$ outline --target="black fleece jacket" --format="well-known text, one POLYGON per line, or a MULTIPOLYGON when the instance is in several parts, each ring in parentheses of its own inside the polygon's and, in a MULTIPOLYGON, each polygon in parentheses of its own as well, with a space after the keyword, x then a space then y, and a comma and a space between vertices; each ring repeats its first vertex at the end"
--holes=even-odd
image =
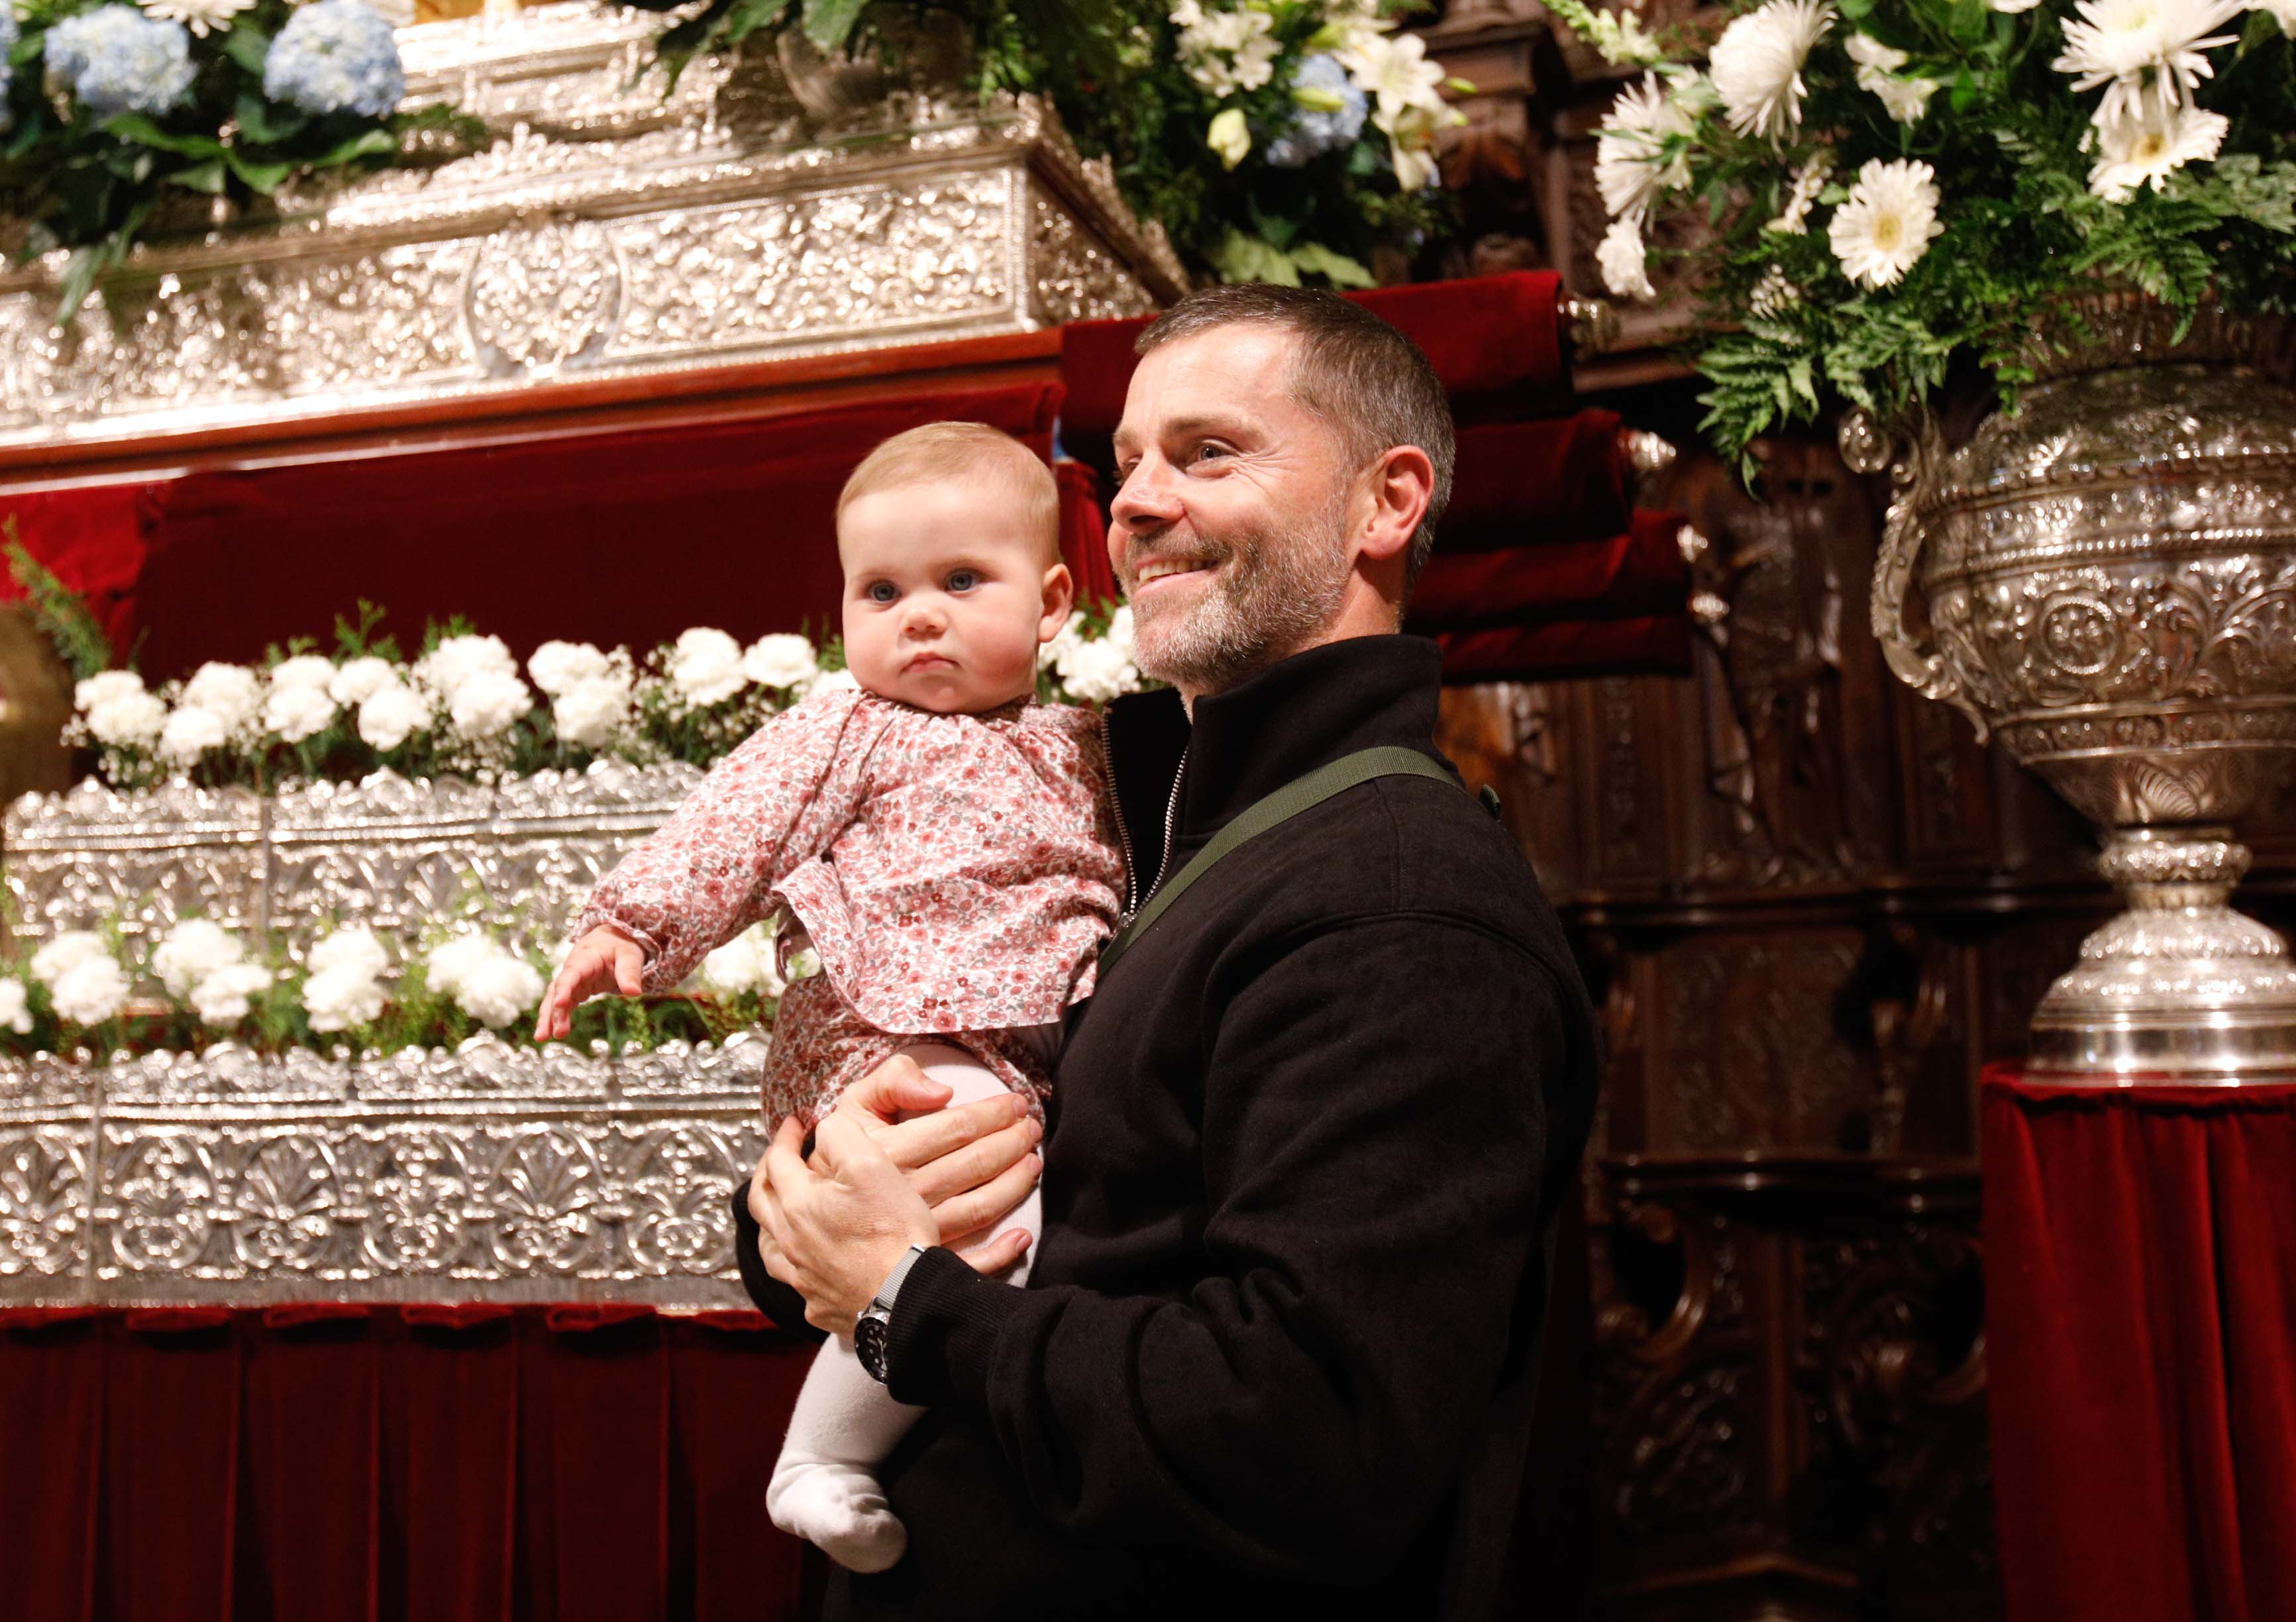
MULTIPOLYGON (((904 1283, 888 1339, 892 1392, 932 1409, 882 1471, 911 1547, 890 1572, 836 1579, 832 1618, 1266 1618, 1271 1606, 1309 1607, 1319 1618, 1487 1616, 1513 1528, 1546 1274, 1541 1240, 1570 1190, 1590 1121, 1598 1061, 1592 1012, 1555 921, 1521 853, 1469 794, 1431 779, 1390 778, 1350 789, 1251 841, 1189 890, 1070 1016, 1045 1147, 1044 1234, 1025 1290, 982 1279, 948 1251, 928 1251, 904 1283)), ((1144 895, 1249 804, 1322 763, 1375 744, 1435 750, 1439 655, 1431 643, 1398 635, 1349 640, 1300 654, 1185 712, 1168 692, 1118 701, 1107 727, 1115 786, 1144 895)), ((784 1323, 802 1321, 795 1298, 763 1277, 737 1190, 743 1268, 761 1305, 784 1323)))

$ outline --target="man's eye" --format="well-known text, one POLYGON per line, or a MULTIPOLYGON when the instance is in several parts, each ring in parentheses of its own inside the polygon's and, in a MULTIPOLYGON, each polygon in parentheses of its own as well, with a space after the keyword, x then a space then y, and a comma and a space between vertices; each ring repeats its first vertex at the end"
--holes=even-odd
POLYGON ((898 595, 898 589, 890 582, 879 581, 867 587, 866 594, 870 601, 882 604, 889 604, 896 601, 898 595))
POLYGON ((1211 443, 1205 443, 1197 446, 1192 459, 1199 463, 1226 455, 1228 452, 1226 446, 1211 443))
POLYGON ((980 578, 976 572, 969 569, 958 569, 952 572, 947 578, 947 589, 955 593, 968 592, 979 585, 980 578))

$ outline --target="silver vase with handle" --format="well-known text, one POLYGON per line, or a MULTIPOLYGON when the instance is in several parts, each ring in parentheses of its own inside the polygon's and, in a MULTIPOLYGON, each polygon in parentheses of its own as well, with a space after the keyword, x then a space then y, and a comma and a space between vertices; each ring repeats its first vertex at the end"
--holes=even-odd
POLYGON ((1955 705, 2103 831, 2102 869, 2128 905, 2084 942, 2078 966, 2055 982, 2033 1015, 2029 1076, 2063 1083, 2222 1085, 2296 1079, 2296 969, 2280 936, 2228 905, 2251 858, 2230 825, 2279 787, 2296 749, 2296 341, 2281 322, 2233 318, 2209 306, 2180 333, 2176 313, 2133 295, 2096 297, 2081 307, 2078 341, 2034 344, 2034 383, 1952 449, 1925 417, 1893 441, 1860 413, 1842 425, 1843 453, 1861 471, 1891 470, 1895 491, 1874 580, 1873 627, 1893 671, 1925 695, 1955 705), (1906 614, 1916 589, 1926 616, 1906 614))

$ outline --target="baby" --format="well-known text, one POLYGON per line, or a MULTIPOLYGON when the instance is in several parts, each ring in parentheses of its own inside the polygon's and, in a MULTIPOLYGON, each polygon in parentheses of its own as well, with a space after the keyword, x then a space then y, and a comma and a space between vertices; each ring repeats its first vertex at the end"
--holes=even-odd
MULTIPOLYGON (((537 1035, 565 1035, 573 1004, 597 992, 674 987, 711 948, 785 907, 817 950, 824 971, 785 992, 765 1068, 768 1128, 794 1115, 810 1129, 847 1085, 895 1054, 907 1053, 961 1104, 1010 1090, 1040 1110, 1064 1010, 1091 992, 1097 951, 1118 921, 1124 881, 1095 717, 1034 701, 1038 648, 1066 623, 1074 586, 1058 554, 1056 485, 1046 466, 1014 439, 980 424, 939 423, 901 433, 873 450, 845 485, 837 511, 845 655, 858 686, 823 686, 769 721, 717 766, 673 816, 601 881, 575 926, 576 946, 543 1003, 537 1035)), ((873 1473, 921 1412, 894 1402, 840 1337, 822 1348, 800 1393, 766 1498, 772 1520, 857 1571, 882 1570, 899 1559, 906 1540, 873 1473)), ((1038 1232, 1034 1194, 997 1226, 1038 1232)))

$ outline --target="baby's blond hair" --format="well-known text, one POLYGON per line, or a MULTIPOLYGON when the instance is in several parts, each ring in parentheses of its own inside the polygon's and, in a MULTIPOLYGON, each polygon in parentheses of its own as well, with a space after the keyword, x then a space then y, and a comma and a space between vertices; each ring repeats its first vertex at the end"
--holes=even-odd
POLYGON ((1019 441, 1001 430, 977 422, 945 422, 927 424, 899 433, 882 442, 859 463, 842 488, 835 512, 840 522, 849 505, 865 496, 903 486, 960 478, 982 478, 1004 483, 1019 507, 1019 527, 1037 544, 1046 568, 1061 562, 1058 487, 1050 468, 1019 441))

